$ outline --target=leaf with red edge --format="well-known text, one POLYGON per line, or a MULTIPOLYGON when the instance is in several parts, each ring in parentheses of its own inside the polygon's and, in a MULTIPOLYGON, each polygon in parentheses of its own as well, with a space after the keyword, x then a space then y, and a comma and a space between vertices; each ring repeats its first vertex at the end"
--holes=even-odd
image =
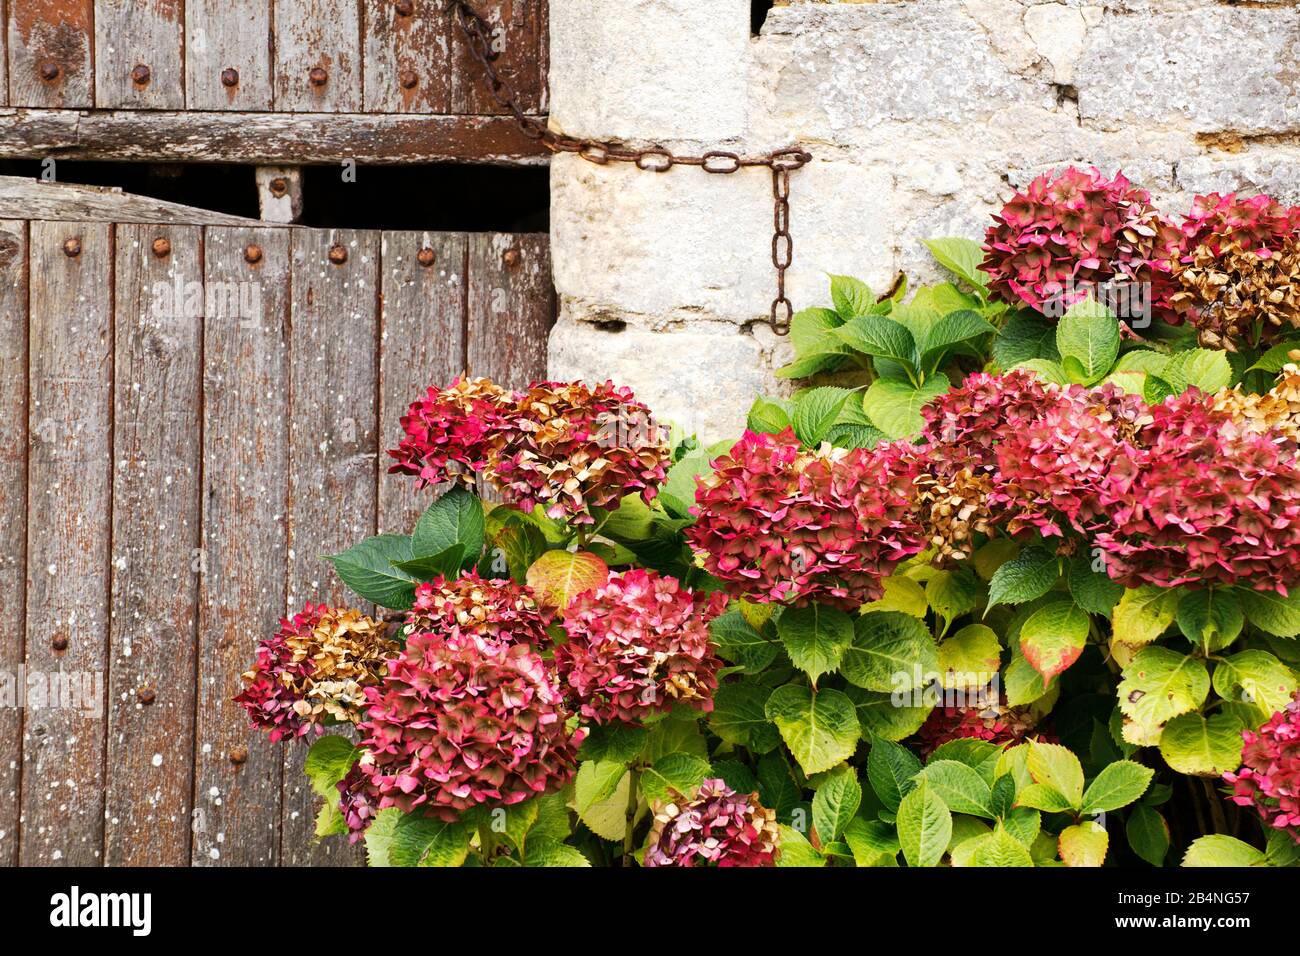
POLYGON ((1067 669, 1077 661, 1086 643, 1090 628, 1089 615, 1069 600, 1051 602, 1034 612, 1023 624, 1020 637, 1021 649, 1026 660, 1047 681, 1067 669))
POLYGON ((588 552, 571 552, 560 550, 545 551, 526 571, 526 584, 533 590, 535 599, 541 604, 562 610, 566 608, 577 595, 600 587, 605 584, 609 576, 608 566, 597 556, 588 552))
POLYGON ((1087 821, 1068 827, 1060 833, 1058 845, 1060 857, 1069 867, 1100 867, 1103 863, 1108 849, 1108 834, 1104 827, 1094 821, 1087 821))

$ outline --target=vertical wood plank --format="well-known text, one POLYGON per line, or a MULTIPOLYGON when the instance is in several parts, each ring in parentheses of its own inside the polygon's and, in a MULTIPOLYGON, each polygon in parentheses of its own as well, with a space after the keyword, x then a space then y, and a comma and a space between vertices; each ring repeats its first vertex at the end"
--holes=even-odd
POLYGON ((27 676, 59 687, 59 706, 29 707, 25 713, 22 772, 23 815, 20 860, 23 865, 95 865, 101 862, 103 830, 104 697, 109 601, 109 527, 111 511, 112 249, 110 224, 33 222, 31 228, 29 434, 33 437, 29 463, 27 595, 27 676), (73 238, 80 244, 77 256, 66 255, 64 243, 73 238))
POLYGON ((182 36, 182 0, 94 0, 95 66, 95 97, 98 108, 180 109, 184 107, 182 36), (147 76, 134 74, 141 66, 147 69, 147 76))
MULTIPOLYGON (((374 533, 376 525, 378 313, 379 239, 375 232, 294 229, 291 399, 288 611, 295 612, 307 601, 356 606, 360 599, 345 588, 321 555, 337 553, 374 533), (331 251, 346 250, 347 260, 340 264, 330 261, 331 251)), ((302 769, 306 746, 287 748, 282 803, 282 864, 287 865, 340 865, 362 862, 361 848, 338 838, 314 843, 316 801, 302 769)))
POLYGON ((289 112, 354 112, 362 109, 362 63, 360 29, 360 0, 275 0, 275 109, 289 112))
POLYGON ((235 4, 225 0, 185 0, 185 48, 186 106, 192 110, 262 111, 272 109, 273 93, 271 50, 271 6, 269 0, 248 0, 235 4))
MULTIPOLYGON (((538 112, 541 100, 542 75, 539 69, 538 46, 545 9, 535 0, 479 0, 475 7, 494 27, 494 48, 500 55, 495 64, 497 71, 516 93, 518 105, 526 112, 538 112)), ((452 30, 451 61, 452 90, 451 112, 459 114, 490 114, 507 112, 492 97, 482 69, 474 59, 458 28, 452 30)))
POLYGON ((8 47, 8 5, 11 0, 0 0, 0 106, 8 106, 8 75, 9 52, 8 47))
POLYGON ((458 233, 386 232, 382 236, 382 297, 379 429, 380 435, 378 519, 379 532, 410 534, 422 510, 432 501, 429 491, 418 493, 415 482, 404 476, 386 474, 391 459, 384 452, 397 447, 403 435, 400 419, 411 403, 424 394, 428 386, 447 386, 462 370, 464 351, 465 265, 468 237, 458 233), (434 257, 427 265, 421 263, 421 250, 434 257))
POLYGON ((505 387, 524 388, 532 381, 546 377, 547 339, 555 318, 549 240, 545 234, 471 234, 468 264, 467 367, 470 375, 487 377, 505 387))
POLYGON ((90 108, 93 104, 93 71, 92 46, 93 0, 10 0, 8 10, 9 82, 11 106, 62 108, 90 108))
POLYGON ((450 112, 452 87, 451 64, 450 19, 443 11, 440 0, 363 0, 365 103, 366 112, 421 112, 445 114, 450 112))
MULTIPOLYGON (((17 678, 23 660, 25 619, 27 451, 28 276, 27 269, 27 224, 20 221, 0 221, 0 621, 9 622, 0 639, 0 668, 5 680, 13 680, 15 696, 23 692, 17 678)), ((12 867, 17 864, 22 713, 17 696, 0 707, 0 866, 12 867)))
POLYGON ((264 733, 251 729, 245 711, 231 700, 242 687, 239 675, 253 664, 257 641, 274 633, 284 609, 287 544, 285 518, 288 466, 288 413, 289 229, 210 227, 205 230, 204 272, 207 289, 219 286, 240 305, 209 313, 204 325, 203 528, 199 598, 199 655, 197 675, 192 861, 197 865, 273 865, 279 861, 280 793, 283 744, 271 744, 264 733), (256 245, 260 258, 247 252, 256 245))
POLYGON ((202 284, 201 231, 197 226, 117 225, 115 257, 112 575, 104 864, 186 866, 190 860, 190 810, 192 782, 197 579, 200 540, 202 284), (159 240, 169 243, 167 255, 158 255, 154 247, 159 240))

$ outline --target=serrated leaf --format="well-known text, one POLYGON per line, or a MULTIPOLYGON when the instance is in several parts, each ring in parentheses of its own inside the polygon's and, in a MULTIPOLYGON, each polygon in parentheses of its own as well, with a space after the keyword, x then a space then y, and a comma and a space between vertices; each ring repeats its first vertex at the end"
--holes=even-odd
POLYGON ((391 860, 391 848, 396 827, 405 815, 398 809, 394 807, 380 810, 364 833, 364 839, 368 867, 390 867, 396 865, 391 860))
POLYGON ((1273 655, 1261 650, 1246 650, 1225 658, 1216 665, 1211 682, 1217 694, 1226 700, 1237 700, 1257 707, 1263 719, 1285 709, 1297 687, 1296 675, 1281 661, 1273 655))
POLYGON ((1229 645, 1239 636, 1244 625, 1244 618, 1239 601, 1231 590, 1207 588, 1184 595, 1177 603, 1176 621, 1184 636, 1195 645, 1212 650, 1220 649, 1229 645))
POLYGON ((1082 811, 1085 815, 1113 811, 1133 803, 1145 793, 1154 775, 1154 771, 1132 761, 1120 760, 1109 764, 1095 778, 1084 793, 1082 811))
POLYGON ((1015 798, 1016 806, 1025 808, 1029 808, 1051 813, 1060 812, 1072 812, 1076 809, 1068 798, 1051 785, 1039 783, 1035 783, 1020 789, 1015 798))
POLYGON ((840 341, 856 351, 875 357, 883 357, 914 366, 917 359, 916 343, 911 332, 903 325, 885 316, 868 314, 857 317, 847 322, 835 331, 840 341))
POLYGON ((1172 769, 1182 774, 1217 777, 1240 766, 1241 760, 1243 724, 1234 716, 1226 713, 1213 715, 1207 718, 1198 713, 1190 713, 1173 718, 1165 725, 1159 744, 1162 756, 1172 769))
POLYGON ((965 309, 956 311, 943 316, 931 325, 924 340, 918 343, 918 351, 921 356, 920 364, 924 370, 932 369, 946 350, 957 344, 991 333, 996 333, 997 329, 973 310, 965 309))
POLYGON ((1060 745, 1030 741, 1026 766, 1034 782, 1049 786, 1065 797, 1071 806, 1077 809, 1081 806, 1084 788, 1084 774, 1077 756, 1067 748, 1060 745))
POLYGON ((886 740, 874 739, 869 752, 867 768, 868 780, 874 792, 884 806, 891 811, 897 811, 902 799, 915 785, 914 778, 922 769, 920 760, 910 751, 898 744, 886 740))
POLYGON ((742 610, 731 609, 709 622, 710 637, 717 646, 719 655, 725 660, 741 667, 748 673, 758 673, 771 665, 778 655, 780 647, 777 641, 763 636, 745 617, 742 610))
POLYGON ((933 708, 927 705, 899 705, 892 694, 870 691, 851 685, 844 690, 854 705, 864 738, 876 737, 892 741, 899 741, 916 733, 926 720, 933 708))
POLYGON ((590 861, 576 848, 555 840, 544 839, 529 842, 523 861, 523 866, 531 868, 536 867, 558 867, 581 868, 591 867, 590 861))
POLYGON ((792 420, 794 431, 804 445, 814 447, 820 443, 836 420, 845 404, 854 393, 848 389, 831 387, 819 387, 804 392, 795 400, 792 420))
POLYGON ((1070 867, 1100 867, 1104 862, 1108 847, 1108 835, 1106 829, 1094 821, 1086 821, 1069 827, 1061 832, 1058 845, 1061 859, 1070 867))
POLYGON ((863 613, 877 611, 896 611, 921 619, 925 617, 928 606, 924 587, 914 579, 900 575, 889 576, 881 580, 884 592, 880 599, 863 606, 863 613))
POLYGON ((1131 849, 1142 859, 1153 866, 1162 867, 1170 845, 1170 831, 1164 818, 1156 809, 1140 803, 1130 811, 1125 825, 1127 838, 1131 849))
POLYGON ((632 780, 625 767, 603 763, 582 763, 579 768, 574 784, 574 808, 582 822, 594 833, 604 839, 620 842, 624 837, 627 827, 626 812, 632 780))
POLYGON ((1254 847, 1240 840, 1226 835, 1215 834, 1200 837, 1191 844, 1182 863, 1182 867, 1229 867, 1233 868, 1263 866, 1267 865, 1265 854, 1254 847))
POLYGON ((1147 739, 1157 736, 1161 727, 1173 718, 1198 708, 1205 699, 1210 689, 1210 678, 1203 663, 1196 659, 1159 646, 1150 646, 1139 651, 1122 673, 1123 679, 1118 688, 1120 712, 1139 729, 1147 739))
POLYGON ((971 624, 961 629, 940 643, 938 649, 938 668, 942 678, 942 686, 947 689, 977 689, 986 686, 1000 669, 1001 655, 1001 645, 997 634, 989 627, 979 624, 971 624))
POLYGON ((1022 655, 1015 655, 1006 668, 1004 680, 1009 706, 1022 706, 1035 702, 1047 694, 1051 686, 1043 677, 1022 655))
POLYGON ((802 310, 794 314, 791 320, 789 338, 797 356, 802 356, 821 353, 849 352, 847 347, 843 345, 835 335, 834 330, 843 324, 845 319, 834 310, 814 307, 802 310))
MULTIPOLYGON (((1003 828, 999 827, 995 832, 979 838, 973 847, 969 847, 962 865, 974 867, 1033 867, 1033 859, 1023 844, 1003 828)), ((953 865, 957 865, 955 855, 953 865)))
POLYGON ((485 521, 481 500, 464 488, 457 487, 450 490, 426 509, 418 520, 411 539, 412 558, 429 557, 439 555, 456 545, 462 545, 467 560, 476 561, 484 546, 485 536, 485 521))
POLYGON ((878 379, 868 388, 863 400, 863 408, 875 426, 891 439, 900 439, 914 436, 920 433, 925 423, 921 410, 926 404, 949 391, 949 380, 942 374, 937 374, 926 380, 918 389, 905 381, 878 379))
POLYGON ((715 693, 713 710, 708 717, 709 728, 720 738, 730 743, 748 748, 756 753, 765 753, 778 746, 780 739, 777 727, 766 717, 765 706, 771 694, 770 689, 748 682, 722 684, 715 693))
POLYGON ((304 760, 304 772, 309 779, 314 792, 331 804, 337 804, 339 797, 336 785, 345 778, 362 752, 347 738, 336 735, 326 735, 320 737, 313 743, 304 760))
POLYGON ((1288 638, 1300 636, 1300 589, 1293 589, 1287 598, 1271 591, 1258 591, 1247 588, 1237 588, 1236 593, 1246 618, 1253 625, 1268 634, 1288 638))
POLYGON ((900 844, 905 859, 910 866, 925 867, 938 865, 948 847, 952 833, 952 815, 942 798, 923 780, 901 800, 898 810, 896 822, 900 844))
POLYGON ((1056 340, 1057 347, 1062 357, 1062 367, 1080 384, 1091 384, 1100 380, 1110 370, 1118 355, 1120 337, 1119 322, 1104 309, 1091 300, 1086 300, 1068 309, 1058 322, 1056 340))
POLYGON ((875 305, 875 296, 867 284, 861 280, 853 277, 841 275, 831 275, 831 295, 836 312, 845 319, 849 319, 870 313, 875 305))
POLYGON ((779 826, 780 835, 779 850, 776 862, 776 867, 791 868, 825 867, 827 861, 822 855, 800 832, 789 826, 783 824, 779 826))
POLYGON ((1049 603, 1033 612, 1025 621, 1020 630, 1020 645, 1026 661, 1043 676, 1045 682, 1066 670, 1077 661, 1086 643, 1090 628, 1089 616, 1068 599, 1049 603))
POLYGON ((979 596, 979 587, 975 575, 963 568, 955 571, 936 570, 925 584, 925 594, 928 605, 946 621, 952 621, 974 609, 979 596))
POLYGON ((689 797, 712 772, 709 762, 693 755, 684 753, 674 753, 666 755, 644 770, 640 779, 641 790, 647 800, 663 801, 672 800, 674 793, 689 797))
POLYGON ((865 689, 882 692, 919 690, 927 681, 926 675, 938 671, 938 653, 930 633, 920 621, 908 615, 896 612, 873 612, 860 616, 854 623, 853 641, 843 652, 840 664, 841 673, 849 682, 865 689))
POLYGON ((991 788, 975 769, 954 760, 931 759, 918 776, 918 780, 926 782, 937 793, 952 812, 990 818, 994 816, 990 808, 991 788))
POLYGON ((785 761, 779 753, 769 753, 759 760, 756 774, 761 804, 775 812, 779 821, 788 821, 794 808, 798 806, 802 798, 801 790, 795 782, 785 761))
POLYGON ((812 804, 812 820, 818 838, 823 845, 832 840, 838 839, 857 812, 862 800, 862 789, 852 768, 844 767, 841 771, 830 773, 815 792, 812 804))
POLYGON ((942 266, 974 288, 982 292, 987 292, 987 276, 978 268, 984 257, 982 248, 979 243, 964 237, 943 237, 923 240, 924 245, 942 266))
POLYGON ((896 865, 896 856, 900 849, 895 829, 881 820, 865 820, 860 817, 854 819, 845 827, 843 838, 852 852, 856 867, 868 867, 896 865))
POLYGON ((755 400, 748 413, 746 428, 757 433, 778 434, 791 426, 791 419, 785 408, 779 403, 760 397, 755 400))
POLYGON ((990 580, 988 604, 989 609, 999 604, 1020 604, 1029 602, 1047 593, 1059 578, 1059 567, 1057 557, 1043 548, 1031 547, 999 567, 990 580))
POLYGON ((844 611, 813 604, 803 608, 787 608, 777 621, 777 631, 793 664, 806 673, 814 684, 821 675, 838 670, 845 651, 854 640, 854 621, 844 611))
POLYGON ((1112 632, 1115 640, 1135 647, 1144 646, 1159 638, 1174 621, 1182 592, 1176 589, 1158 587, 1151 585, 1143 585, 1135 589, 1126 590, 1114 610, 1112 620, 1112 632))
POLYGON ((1232 381, 1232 371, 1226 352, 1199 348, 1175 352, 1159 375, 1173 385, 1179 393, 1190 387, 1195 387, 1206 393, 1212 394, 1227 386, 1232 381))
POLYGON ((394 562, 408 561, 412 558, 411 539, 406 535, 384 534, 365 539, 343 552, 326 558, 346 585, 362 598, 383 607, 398 610, 412 607, 417 578, 395 566, 394 562))
POLYGON ((860 737, 860 728, 853 704, 843 693, 830 689, 823 689, 814 694, 811 688, 791 683, 776 689, 768 699, 765 710, 768 718, 776 724, 788 748, 806 775, 827 770, 851 756, 860 737))
POLYGON ((1300 339, 1291 339, 1274 346, 1267 350, 1247 371, 1261 370, 1275 374, 1279 372, 1283 366, 1294 362, 1289 353, 1300 348, 1300 339))
POLYGON ((579 757, 581 761, 601 762, 628 765, 639 756, 645 747, 647 732, 644 727, 618 723, 595 724, 588 728, 588 732, 579 749, 579 757))
POLYGON ((540 604, 563 610, 577 595, 603 586, 609 577, 609 569, 605 562, 595 555, 587 552, 571 552, 560 550, 551 550, 544 554, 527 569, 526 580, 528 587, 532 589, 535 600, 540 604))
POLYGON ((1106 615, 1108 618, 1125 591, 1124 587, 1111 579, 1103 572, 1093 571, 1091 560, 1086 557, 1079 557, 1070 562, 1067 572, 1067 582, 1069 590, 1076 604, 1089 613, 1106 615))
POLYGON ((1005 371, 1032 360, 1059 362, 1060 354, 1056 346, 1056 326, 1035 313, 1019 312, 1010 317, 1003 326, 992 346, 992 356, 998 367, 1005 371))
POLYGON ((395 867, 457 867, 464 863, 470 850, 471 829, 461 821, 450 822, 409 813, 400 819, 393 831, 389 851, 389 859, 395 867))

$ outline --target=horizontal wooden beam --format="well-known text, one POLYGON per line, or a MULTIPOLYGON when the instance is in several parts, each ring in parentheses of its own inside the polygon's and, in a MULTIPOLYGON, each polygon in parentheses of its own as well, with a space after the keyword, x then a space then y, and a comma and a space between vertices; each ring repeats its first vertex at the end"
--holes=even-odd
POLYGON ((261 225, 258 221, 123 192, 117 188, 46 182, 18 177, 0 176, 0 220, 28 218, 34 220, 58 221, 251 226, 261 225))
POLYGON ((504 165, 544 165, 548 152, 521 132, 511 117, 502 116, 305 113, 10 109, 0 109, 0 158, 54 158, 94 160, 226 162, 271 165, 332 164, 352 160, 360 164, 411 164, 437 162, 462 162, 504 165))

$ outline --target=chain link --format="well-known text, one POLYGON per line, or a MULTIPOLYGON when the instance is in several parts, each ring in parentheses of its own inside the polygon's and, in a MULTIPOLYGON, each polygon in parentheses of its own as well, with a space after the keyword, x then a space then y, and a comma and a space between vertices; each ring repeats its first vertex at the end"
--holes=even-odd
POLYGON ((790 175, 811 161, 811 154, 800 148, 787 148, 756 156, 745 156, 722 150, 712 150, 699 155, 678 155, 660 147, 631 149, 589 138, 580 138, 554 132, 543 119, 526 114, 519 105, 516 92, 495 66, 500 54, 493 45, 494 26, 465 0, 447 0, 447 10, 463 35, 471 54, 483 73, 490 95, 499 106, 510 113, 524 134, 554 153, 572 153, 593 164, 630 163, 642 170, 663 173, 678 165, 697 167, 710 174, 727 175, 749 168, 767 168, 771 172, 774 203, 774 227, 771 251, 776 277, 776 296, 771 305, 769 322, 774 333, 783 336, 788 334, 793 314, 793 306, 785 291, 786 272, 793 262, 793 242, 789 227, 790 175))

